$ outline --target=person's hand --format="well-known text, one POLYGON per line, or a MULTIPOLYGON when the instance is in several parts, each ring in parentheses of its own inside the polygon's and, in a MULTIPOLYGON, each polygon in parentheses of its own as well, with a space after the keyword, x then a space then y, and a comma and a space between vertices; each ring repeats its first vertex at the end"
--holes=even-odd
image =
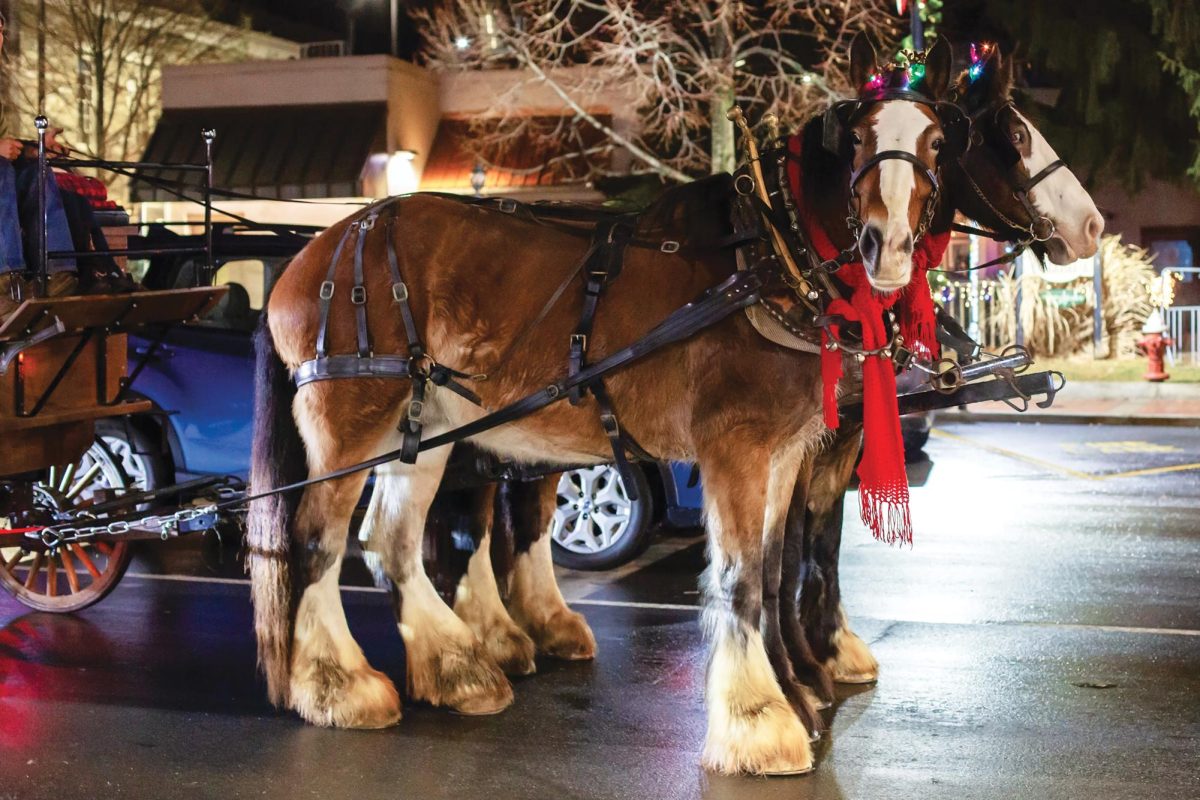
POLYGON ((57 141, 57 136, 63 132, 64 128, 49 128, 45 137, 45 144, 47 152, 65 156, 69 153, 69 148, 57 141))
POLYGON ((16 159, 21 155, 23 147, 22 143, 16 139, 8 138, 0 138, 0 157, 12 161, 16 159))

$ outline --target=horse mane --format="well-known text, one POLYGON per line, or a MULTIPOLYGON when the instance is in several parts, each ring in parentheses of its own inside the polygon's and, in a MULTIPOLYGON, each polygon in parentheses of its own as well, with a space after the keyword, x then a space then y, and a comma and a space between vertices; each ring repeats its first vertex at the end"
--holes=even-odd
POLYGON ((713 245, 731 231, 731 201, 734 193, 732 175, 721 173, 669 188, 656 200, 637 215, 637 234, 646 237, 664 236, 701 247, 713 245))

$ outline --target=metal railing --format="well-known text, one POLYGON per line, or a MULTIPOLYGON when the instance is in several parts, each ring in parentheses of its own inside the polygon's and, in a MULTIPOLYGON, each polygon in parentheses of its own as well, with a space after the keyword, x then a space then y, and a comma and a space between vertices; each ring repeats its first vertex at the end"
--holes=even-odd
POLYGON ((1200 365, 1200 306, 1173 306, 1166 309, 1165 318, 1169 338, 1173 341, 1170 352, 1175 361, 1200 365))
POLYGON ((214 129, 206 128, 201 131, 205 149, 205 162, 201 164, 164 164, 149 162, 108 161, 94 158, 77 159, 63 156, 50 159, 46 147, 46 137, 49 124, 46 116, 38 115, 34 121, 37 132, 37 156, 38 251, 34 267, 36 295, 44 298, 47 294, 50 260, 102 256, 119 256, 140 257, 170 254, 205 255, 205 281, 197 285, 208 285, 215 270, 213 255, 212 194, 213 190, 213 145, 216 135, 214 129), (204 211, 204 248, 166 246, 138 249, 48 251, 47 189, 49 180, 54 180, 51 169, 57 167, 98 168, 124 175, 133 180, 146 179, 128 169, 166 169, 199 175, 204 211))

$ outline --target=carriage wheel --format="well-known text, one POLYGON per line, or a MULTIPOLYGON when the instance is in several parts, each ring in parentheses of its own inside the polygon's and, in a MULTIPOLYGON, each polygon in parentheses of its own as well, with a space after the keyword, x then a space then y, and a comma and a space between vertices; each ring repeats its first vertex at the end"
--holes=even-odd
MULTIPOLYGON (((99 541, 91 540, 63 547, 53 554, 30 548, 12 547, 0 548, 0 584, 24 605, 42 611, 66 613, 83 609, 101 600, 116 586, 129 564, 131 554, 129 541, 99 541)), ((33 487, 35 510, 49 522, 53 513, 69 508, 82 508, 92 505, 97 489, 127 489, 131 483, 119 460, 101 439, 97 439, 76 463, 44 471, 33 487)))

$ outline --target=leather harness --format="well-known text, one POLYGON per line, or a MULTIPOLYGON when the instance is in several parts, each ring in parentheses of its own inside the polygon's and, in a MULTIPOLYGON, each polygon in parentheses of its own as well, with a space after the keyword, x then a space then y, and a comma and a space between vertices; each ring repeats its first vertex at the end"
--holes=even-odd
MULTIPOLYGON (((675 313, 639 341, 591 366, 586 359, 601 295, 620 273, 625 251, 630 246, 652 246, 666 254, 681 250, 678 241, 641 242, 635 239, 637 216, 552 204, 523 204, 507 199, 498 200, 439 195, 446 198, 578 232, 591 225, 591 243, 580 262, 524 331, 528 332, 542 320, 581 270, 585 275, 583 308, 578 325, 569 338, 567 379, 459 429, 423 442, 421 438, 423 409, 429 383, 445 387, 480 406, 480 398, 460 381, 487 378, 458 372, 431 359, 420 340, 410 302, 408 289, 401 274, 392 231, 396 213, 387 217, 385 241, 394 301, 405 327, 408 355, 375 355, 371 343, 367 313, 363 253, 368 232, 374 229, 381 215, 397 198, 377 202, 353 218, 337 243, 318 295, 319 321, 315 358, 301 363, 293 375, 297 387, 316 381, 362 377, 412 380, 412 398, 398 428, 403 436, 401 449, 393 456, 412 464, 420 451, 466 438, 528 414, 564 396, 577 406, 590 391, 600 410, 599 418, 630 500, 639 500, 628 453, 640 460, 654 459, 622 427, 603 381, 603 375, 670 342, 686 338, 755 300, 764 279, 757 273, 735 275, 675 313), (328 328, 337 270, 347 248, 353 246, 353 283, 350 297, 355 313, 356 353, 329 355, 328 328)), ((760 235, 758 229, 738 231, 720 240, 716 246, 738 246, 760 235)))

